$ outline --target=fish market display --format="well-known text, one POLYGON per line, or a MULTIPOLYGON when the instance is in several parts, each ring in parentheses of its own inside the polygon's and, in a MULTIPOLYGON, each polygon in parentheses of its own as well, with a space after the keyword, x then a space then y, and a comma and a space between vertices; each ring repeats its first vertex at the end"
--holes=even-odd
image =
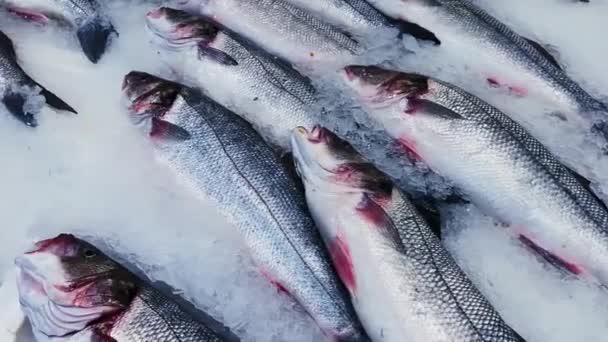
POLYGON ((280 289, 284 290, 297 300, 327 334, 341 341, 356 341, 364 340, 346 293, 336 277, 327 257, 317 230, 307 210, 304 198, 293 180, 270 148, 246 121, 195 91, 144 73, 132 72, 125 77, 124 91, 131 104, 130 108, 132 117, 154 140, 158 155, 184 182, 189 183, 195 192, 216 202, 221 210, 233 220, 240 229, 240 233, 262 272, 280 289))
POLYGON ((17 279, 21 305, 33 327, 36 338, 40 341, 105 341, 138 342, 151 341, 176 342, 239 341, 237 337, 219 323, 203 313, 197 319, 165 295, 138 278, 90 244, 71 235, 63 234, 54 238, 38 242, 35 249, 16 258, 15 263, 19 270, 17 279))
POLYGON ((387 133, 399 142, 412 156, 421 160, 436 172, 450 180, 478 206, 508 224, 521 241, 556 265, 572 273, 601 284, 608 284, 608 269, 604 266, 608 256, 608 213, 605 207, 572 172, 559 163, 543 146, 516 123, 488 104, 452 85, 420 75, 387 70, 372 66, 350 66, 345 69, 345 79, 368 109, 372 118, 383 126, 387 133))
POLYGON ((45 24, 54 22, 62 26, 66 26, 75 31, 76 36, 85 55, 91 62, 97 63, 105 52, 107 47, 110 43, 112 36, 116 35, 115 29, 107 16, 103 14, 100 4, 94 0, 4 0, 0 3, 10 12, 26 20, 41 24, 45 24))
POLYGON ((36 116, 45 102, 50 106, 56 109, 75 112, 71 107, 58 97, 44 88, 25 73, 18 63, 13 44, 10 38, 0 31, 0 94, 2 97, 1 101, 6 106, 7 110, 19 120, 28 126, 37 126, 37 121, 36 116), (37 97, 42 95, 42 100, 37 97))
POLYGON ((238 33, 255 43, 269 52, 298 65, 309 65, 314 62, 335 62, 345 58, 349 58, 360 50, 357 42, 339 29, 319 19, 306 11, 295 6, 284 0, 186 0, 179 3, 181 8, 200 13, 227 28, 238 33))
POLYGON ((589 127, 596 123, 595 128, 602 128, 602 124, 590 119, 587 112, 608 112, 608 106, 592 97, 566 74, 551 55, 540 44, 521 36, 468 0, 421 0, 407 1, 391 0, 385 1, 371 0, 370 3, 392 17, 403 18, 432 32, 441 43, 441 48, 450 51, 456 51, 464 56, 473 55, 483 57, 472 67, 485 75, 486 81, 490 86, 507 88, 516 96, 527 96, 544 100, 553 110, 552 114, 563 120, 571 121, 574 126, 585 125, 589 127))
POLYGON ((292 129, 298 126, 312 127, 315 122, 309 107, 314 101, 314 91, 309 80, 290 67, 256 47, 244 43, 235 35, 223 32, 204 19, 169 8, 161 8, 149 12, 146 19, 148 28, 154 34, 154 39, 162 53, 162 58, 187 84, 202 88, 207 95, 249 121, 270 142, 285 150, 289 150, 289 136, 292 129))
POLYGON ((315 127, 311 132, 301 127, 294 131, 292 142, 297 169, 305 184, 307 201, 341 277, 353 297, 353 303, 370 337, 376 341, 525 341, 512 330, 460 270, 412 204, 394 186, 390 179, 365 160, 347 143, 325 128, 315 127))

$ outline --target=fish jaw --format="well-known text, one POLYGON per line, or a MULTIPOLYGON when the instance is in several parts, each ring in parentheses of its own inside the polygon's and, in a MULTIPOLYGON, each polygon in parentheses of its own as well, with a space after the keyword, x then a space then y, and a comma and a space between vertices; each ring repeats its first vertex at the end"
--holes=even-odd
POLYGON ((18 275, 17 282, 21 306, 35 329, 46 336, 62 336, 82 330, 92 322, 103 316, 121 309, 120 305, 108 303, 103 305, 97 302, 96 296, 104 296, 103 290, 99 291, 95 279, 79 280, 75 279, 65 267, 65 260, 75 256, 74 241, 72 235, 61 235, 55 238, 39 242, 33 250, 16 258, 15 263, 18 269, 18 275))

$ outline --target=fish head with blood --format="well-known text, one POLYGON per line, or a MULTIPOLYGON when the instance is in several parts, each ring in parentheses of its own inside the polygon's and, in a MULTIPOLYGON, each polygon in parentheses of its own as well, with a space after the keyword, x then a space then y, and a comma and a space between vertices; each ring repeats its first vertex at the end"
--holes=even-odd
POLYGON ((219 30, 215 25, 202 17, 196 16, 180 10, 166 7, 161 7, 150 11, 146 14, 146 24, 149 31, 168 45, 174 47, 188 46, 195 45, 202 43, 208 43, 214 40, 219 30))
POLYGON ((385 69, 377 66, 368 66, 352 65, 346 67, 343 72, 344 79, 347 85, 354 90, 358 97, 368 105, 375 107, 381 107, 390 106, 405 99, 405 104, 407 104, 407 99, 415 98, 427 92, 429 88, 428 81, 428 77, 416 74, 385 69))
POLYGON ((124 77, 123 84, 123 92, 131 118, 134 124, 141 127, 145 132, 151 136, 169 136, 183 140, 189 138, 189 133, 181 128, 163 119, 167 119, 167 114, 172 111, 178 111, 176 103, 184 103, 182 95, 183 86, 179 84, 144 72, 132 71, 124 77))
POLYGON ((362 158, 360 154, 347 142, 329 130, 323 127, 315 126, 311 131, 301 127, 296 128, 292 134, 292 146, 296 168, 306 185, 306 189, 335 193, 378 192, 385 193, 390 192, 392 188, 392 183, 387 177, 370 163, 362 158))
POLYGON ((61 336, 82 330, 94 321, 125 309, 137 293, 137 281, 128 271, 105 255, 94 246, 69 234, 62 234, 56 237, 38 242, 33 249, 16 258, 15 263, 18 269, 18 287, 21 305, 23 310, 36 330, 48 336, 61 336))

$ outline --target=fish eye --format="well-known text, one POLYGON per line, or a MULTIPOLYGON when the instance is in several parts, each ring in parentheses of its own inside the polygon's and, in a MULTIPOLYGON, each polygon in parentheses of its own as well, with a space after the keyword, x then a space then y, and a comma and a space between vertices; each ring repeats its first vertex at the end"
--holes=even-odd
POLYGON ((94 251, 90 249, 86 249, 83 254, 86 258, 91 258, 97 255, 98 254, 94 251))

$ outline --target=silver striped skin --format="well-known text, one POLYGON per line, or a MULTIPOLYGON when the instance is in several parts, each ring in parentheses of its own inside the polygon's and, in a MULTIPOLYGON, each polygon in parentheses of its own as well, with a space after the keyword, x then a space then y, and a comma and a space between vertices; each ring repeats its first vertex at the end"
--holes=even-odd
POLYGON ((96 342, 100 340, 96 329, 105 329, 105 338, 109 337, 121 342, 208 342, 239 341, 235 336, 223 337, 207 327, 196 321, 174 303, 150 287, 144 286, 126 310, 118 315, 109 325, 112 329, 106 330, 104 325, 110 322, 103 322, 99 324, 89 326, 82 330, 64 337, 49 337, 38 331, 33 331, 38 342, 96 342))
MULTIPOLYGON (((353 151, 329 149, 324 142, 309 142, 309 133, 302 129, 294 132, 293 141, 294 156, 305 185, 307 202, 329 248, 338 240, 348 249, 355 280, 348 281, 355 308, 366 330, 373 341, 425 341, 429 342, 500 341, 525 341, 511 329, 460 269, 410 202, 392 185, 391 181, 353 151), (337 179, 335 171, 346 165, 359 165, 352 168, 364 176, 353 174, 346 180, 337 179), (368 178, 367 184, 358 184, 355 179, 368 178), (375 188, 374 182, 385 186, 375 188), (372 220, 365 212, 372 213, 372 220)), ((332 135, 331 139, 340 139, 332 135)))
POLYGON ((516 236, 525 237, 571 265, 574 273, 593 282, 608 284, 608 213, 605 208, 587 188, 544 147, 520 126, 492 106, 452 85, 419 75, 393 72, 370 83, 351 73, 348 82, 360 96, 373 120, 379 122, 390 136, 407 142, 431 169, 448 179, 479 207, 509 225, 516 236))
POLYGON ((77 26, 89 18, 98 14, 99 8, 99 4, 93 0, 4 0, 2 6, 25 9, 44 14, 51 19, 60 20, 63 24, 67 24, 77 26))
POLYGON ((178 142, 157 140, 155 144, 158 158, 199 195, 215 202, 220 210, 234 222, 251 254, 263 273, 286 289, 314 319, 324 332, 341 340, 364 341, 358 322, 346 293, 329 262, 320 237, 306 206, 304 197, 273 151, 246 121, 195 91, 184 89, 171 108, 161 119, 187 130, 192 138, 178 142))
POLYGON ((492 70, 499 70, 500 74, 486 74, 486 77, 496 77, 498 82, 506 86, 525 89, 526 93, 537 96, 560 111, 567 119, 578 120, 581 112, 596 111, 608 111, 606 105, 595 99, 584 90, 563 71, 558 68, 523 38, 501 22, 468 0, 369 0, 370 3, 390 16, 400 17, 417 24, 433 32, 441 42, 443 47, 464 56, 475 55, 478 59, 483 58, 483 65, 476 65, 476 69, 486 73, 492 70))
POLYGON ((238 341, 237 337, 221 324, 206 314, 195 309, 187 311, 178 303, 134 275, 91 245, 70 235, 63 234, 39 243, 40 250, 26 253, 17 258, 15 262, 19 270, 17 281, 21 306, 32 326, 37 341, 76 342, 118 341, 123 342, 190 342, 238 341), (83 256, 81 250, 94 251, 94 257, 83 256))
POLYGON ((291 3, 337 26, 350 32, 361 34, 368 33, 373 30, 390 27, 391 24, 385 16, 364 0, 287 0, 291 3))
POLYGON ((29 88, 33 91, 38 84, 32 80, 19 65, 17 62, 17 56, 16 56, 12 41, 2 32, 0 32, 0 94, 4 95, 8 90, 16 90, 21 87, 25 86, 29 88))
POLYGON ((161 58, 179 76, 180 80, 190 86, 202 89, 209 97, 238 114, 252 124, 256 129, 268 142, 285 150, 290 150, 289 138, 291 130, 298 126, 312 127, 317 121, 310 109, 314 102, 314 90, 309 80, 288 65, 280 61, 254 46, 241 42, 237 36, 220 31, 208 46, 224 52, 236 61, 239 65, 226 65, 208 56, 199 56, 196 39, 176 44, 153 19, 148 18, 147 23, 150 32, 156 36, 153 40, 161 51, 161 58))
POLYGON ((186 0, 183 8, 196 11, 233 31, 254 42, 263 49, 292 63, 299 65, 309 65, 316 62, 326 62, 331 63, 352 57, 359 49, 357 42, 335 27, 326 23, 307 12, 291 4, 286 0, 186 0))

